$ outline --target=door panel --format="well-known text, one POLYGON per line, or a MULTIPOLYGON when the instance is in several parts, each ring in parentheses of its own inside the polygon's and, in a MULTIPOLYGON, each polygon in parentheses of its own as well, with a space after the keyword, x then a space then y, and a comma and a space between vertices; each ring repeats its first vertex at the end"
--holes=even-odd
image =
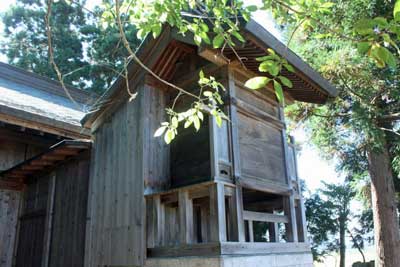
POLYGON ((22 213, 19 222, 19 234, 16 264, 17 267, 40 267, 42 264, 42 259, 44 243, 44 234, 46 218, 46 209, 47 205, 49 181, 48 177, 38 179, 34 179, 28 184, 24 194, 24 201, 22 213))

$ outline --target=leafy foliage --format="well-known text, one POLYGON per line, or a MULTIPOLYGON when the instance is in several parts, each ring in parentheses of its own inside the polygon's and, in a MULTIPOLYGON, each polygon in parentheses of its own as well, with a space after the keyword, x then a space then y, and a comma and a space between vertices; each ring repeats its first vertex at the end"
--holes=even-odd
MULTIPOLYGON (((356 245, 362 248, 364 240, 364 235, 368 233, 364 227, 365 232, 359 231, 352 233, 348 227, 348 222, 353 215, 350 208, 350 202, 355 198, 355 192, 348 182, 341 185, 328 184, 324 183, 324 187, 312 195, 305 202, 306 210, 307 226, 310 237, 313 256, 315 260, 319 261, 330 253, 339 251, 340 247, 345 248, 345 233, 350 232, 351 236, 355 236, 354 241, 356 245)), ((369 232, 372 229, 368 228, 369 232)))
POLYGON ((200 88, 199 97, 198 101, 192 102, 192 107, 185 111, 179 112, 174 111, 174 107, 166 109, 169 116, 169 122, 162 122, 161 125, 154 134, 156 138, 164 134, 164 141, 168 144, 175 138, 178 133, 178 129, 181 123, 184 122, 184 128, 189 128, 192 124, 196 131, 200 130, 201 123, 204 119, 204 115, 203 112, 205 111, 214 116, 218 126, 221 127, 223 119, 228 120, 228 118, 218 106, 223 104, 220 92, 225 90, 224 86, 220 83, 216 81, 214 77, 205 78, 204 72, 200 70, 198 83, 200 88))
POLYGON ((259 66, 259 72, 267 72, 269 75, 269 77, 265 76, 257 76, 250 79, 246 81, 245 86, 250 89, 255 90, 261 89, 271 83, 272 83, 278 100, 282 103, 284 102, 283 85, 291 89, 293 85, 292 82, 286 77, 281 75, 282 69, 284 68, 290 72, 294 72, 294 68, 283 58, 276 54, 271 48, 267 49, 268 55, 261 57, 255 59, 260 62, 261 62, 259 66))
MULTIPOLYGON (((68 84, 100 93, 109 87, 123 69, 124 65, 124 59, 128 55, 119 41, 119 31, 115 25, 102 29, 99 19, 104 10, 97 6, 92 13, 83 8, 85 1, 74 1, 74 4, 62 0, 52 3, 53 15, 51 22, 55 60, 64 76, 64 81, 68 84)), ((0 51, 6 55, 10 64, 14 65, 53 79, 58 79, 48 59, 48 51, 44 17, 46 13, 46 6, 45 1, 37 0, 19 0, 2 16, 5 32, 5 41, 0 51)), ((131 25, 127 25, 126 30, 128 34, 130 43, 134 48, 140 43, 136 37, 136 29, 131 25)))
MULTIPOLYGON (((48 62, 47 56, 48 52, 44 18, 46 11, 44 1, 36 0, 20 0, 3 15, 6 42, 2 47, 1 52, 6 54, 10 63, 17 66, 51 78, 56 79, 56 74, 48 62)), ((63 1, 55 3, 53 7, 56 14, 53 19, 52 24, 54 35, 55 58, 60 64, 60 69, 65 73, 69 73, 79 68, 89 65, 84 59, 83 48, 82 44, 83 40, 79 30, 86 22, 85 14, 78 8, 72 6, 63 1)), ((74 80, 76 86, 85 86, 84 81, 88 75, 76 72, 66 77, 66 82, 71 84, 74 80)))

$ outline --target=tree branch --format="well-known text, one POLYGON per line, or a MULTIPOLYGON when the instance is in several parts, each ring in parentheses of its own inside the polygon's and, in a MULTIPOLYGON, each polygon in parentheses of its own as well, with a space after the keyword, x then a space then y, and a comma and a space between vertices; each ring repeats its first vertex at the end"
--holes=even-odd
POLYGON ((179 91, 196 99, 199 97, 189 92, 184 89, 177 86, 163 79, 155 73, 149 68, 137 57, 135 53, 131 48, 129 42, 126 37, 123 27, 120 15, 120 5, 119 0, 115 0, 116 10, 116 15, 117 23, 123 43, 129 54, 129 59, 132 59, 155 78, 161 82, 179 91))
POLYGON ((63 80, 63 76, 55 61, 54 56, 52 43, 51 28, 50 22, 51 12, 51 6, 53 2, 52 0, 47 0, 47 9, 45 17, 46 31, 46 32, 48 47, 49 60, 53 67, 55 71, 61 85, 68 98, 81 110, 82 109, 81 105, 80 105, 74 100, 66 86, 63 80))

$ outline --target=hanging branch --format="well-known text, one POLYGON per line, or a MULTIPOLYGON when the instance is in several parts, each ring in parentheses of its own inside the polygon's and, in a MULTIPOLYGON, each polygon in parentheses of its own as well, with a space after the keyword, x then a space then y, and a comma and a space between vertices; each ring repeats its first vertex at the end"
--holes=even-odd
POLYGON ((115 6, 117 23, 123 43, 129 54, 129 58, 131 58, 146 71, 152 75, 155 78, 161 82, 179 91, 196 99, 199 99, 199 97, 174 84, 167 81, 163 79, 155 73, 149 68, 137 57, 135 53, 131 48, 129 42, 126 37, 123 27, 120 15, 120 5, 119 0, 115 0, 116 8, 115 6))
POLYGON ((46 31, 48 47, 49 60, 53 67, 64 91, 68 98, 80 109, 82 109, 81 105, 78 104, 74 99, 67 88, 64 82, 62 73, 61 72, 58 66, 55 61, 52 43, 51 28, 50 20, 51 14, 51 6, 53 2, 52 0, 47 0, 47 11, 45 17, 46 31))

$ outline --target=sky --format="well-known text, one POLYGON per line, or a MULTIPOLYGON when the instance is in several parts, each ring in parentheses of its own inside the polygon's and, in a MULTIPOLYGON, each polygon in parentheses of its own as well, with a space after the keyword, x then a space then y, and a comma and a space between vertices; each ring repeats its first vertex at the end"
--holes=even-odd
MULTIPOLYGON (((333 162, 328 162, 320 158, 317 150, 307 143, 307 137, 303 129, 299 128, 293 132, 295 139, 303 144, 301 151, 298 157, 298 171, 300 178, 305 180, 308 188, 312 193, 321 186, 321 182, 324 181, 328 183, 337 183, 343 180, 339 176, 335 171, 333 162)), ((279 39, 283 39, 279 31, 275 26, 270 16, 264 12, 258 11, 254 14, 254 19, 262 25, 279 39)), ((0 13, 6 11, 10 5, 14 4, 16 0, 0 0, 0 13)), ((97 4, 101 2, 101 0, 87 0, 87 8, 91 9, 97 4)), ((246 0, 247 4, 255 4, 259 6, 260 0, 246 0)), ((0 62, 6 62, 6 57, 0 54, 0 62)), ((3 31, 3 26, 0 21, 0 35, 3 31)), ((1 41, 1 34, 0 39, 1 41)))

